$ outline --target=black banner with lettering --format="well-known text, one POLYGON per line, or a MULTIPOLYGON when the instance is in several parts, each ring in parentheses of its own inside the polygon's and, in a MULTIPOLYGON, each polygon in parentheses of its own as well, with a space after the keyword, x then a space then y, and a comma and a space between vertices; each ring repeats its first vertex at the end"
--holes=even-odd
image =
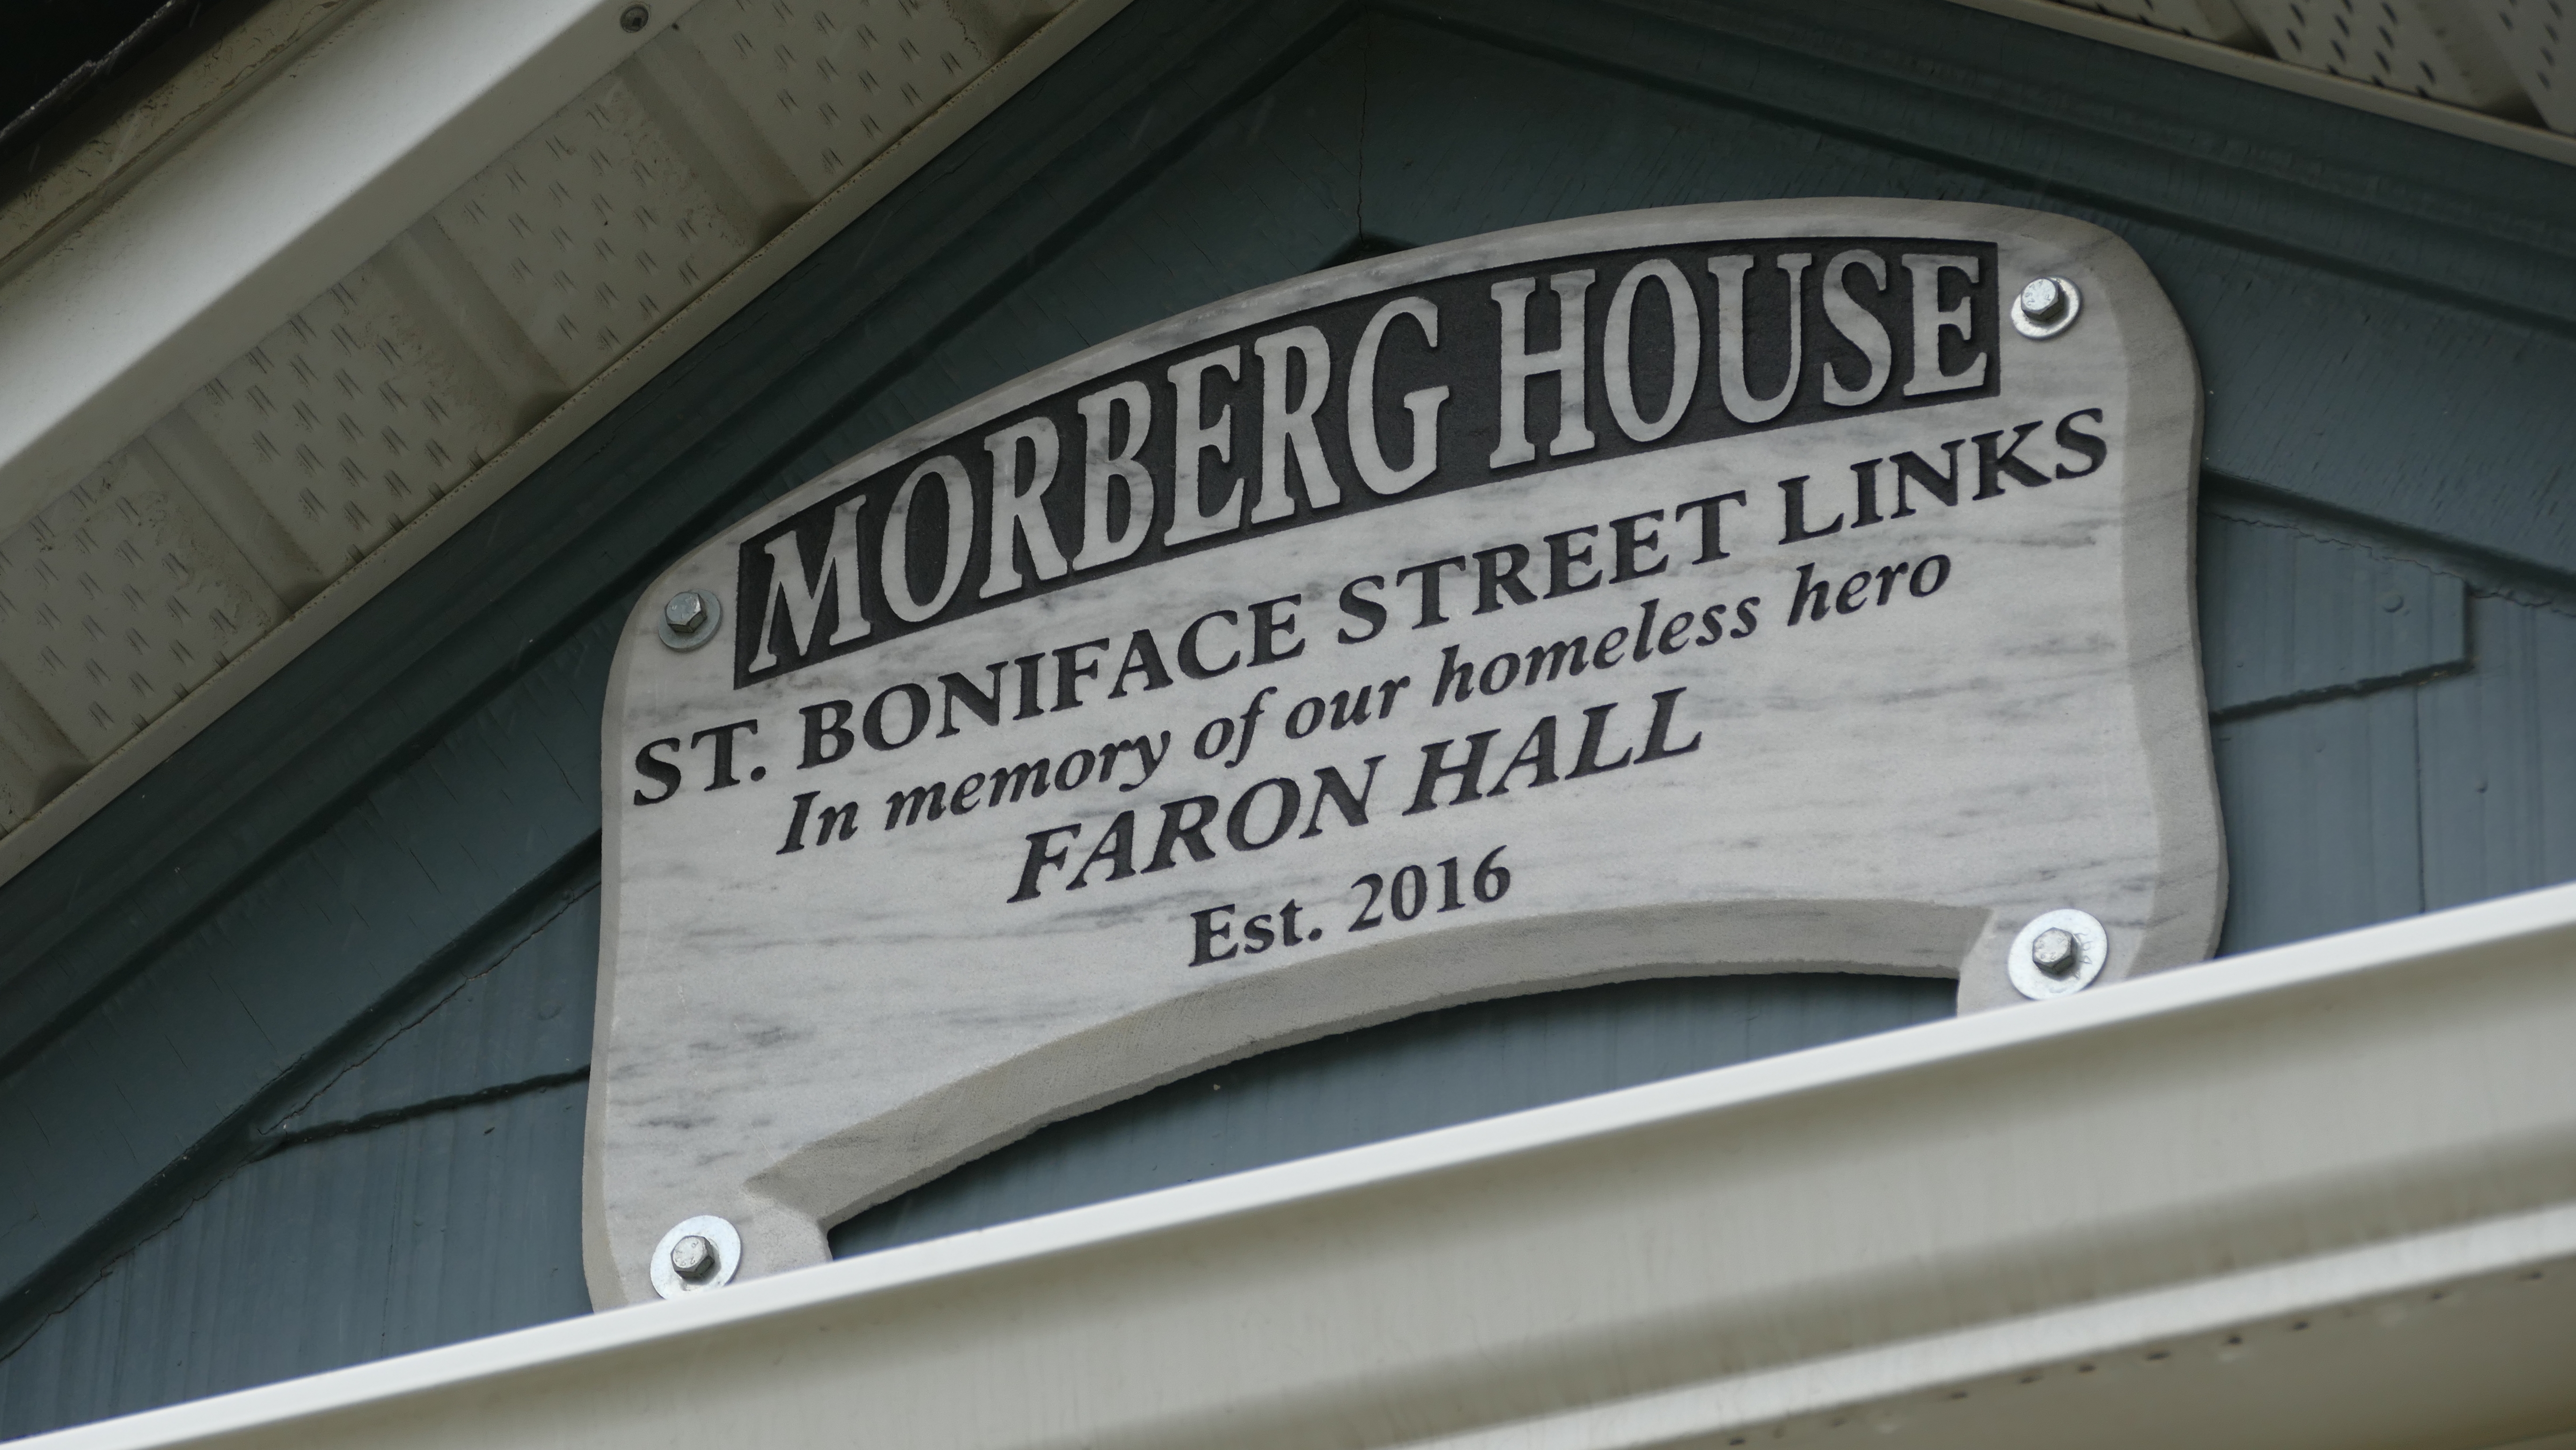
POLYGON ((741 545, 733 673, 736 688, 1058 587, 1329 518, 1537 472, 1838 417, 1995 396, 2000 388, 1995 247, 1970 241, 1810 238, 1607 252, 1444 277, 1353 296, 1210 337, 1082 383, 907 457, 840 490, 741 545))

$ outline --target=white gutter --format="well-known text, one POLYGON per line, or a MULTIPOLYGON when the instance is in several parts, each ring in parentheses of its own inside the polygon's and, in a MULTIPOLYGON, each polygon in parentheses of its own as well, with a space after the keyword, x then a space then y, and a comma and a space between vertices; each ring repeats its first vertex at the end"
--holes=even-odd
POLYGON ((652 25, 630 34, 618 22, 628 0, 377 0, 336 32, 0 290, 0 522, 3 537, 305 303, 419 218, 424 200, 447 194, 652 37, 652 25))
POLYGON ((2576 887, 2559 887, 2086 993, 1681 1079, 31 1439, 28 1450, 180 1446, 820 1446, 1632 1447, 1820 1442, 1969 1447, 2488 1447, 2576 1427, 2576 887))

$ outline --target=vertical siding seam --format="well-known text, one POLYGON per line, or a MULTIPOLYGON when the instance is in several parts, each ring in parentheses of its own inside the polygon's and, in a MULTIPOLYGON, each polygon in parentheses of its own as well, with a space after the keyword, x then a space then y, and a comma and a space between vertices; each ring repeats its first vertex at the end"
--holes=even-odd
MULTIPOLYGON (((249 1166, 272 1154, 257 1125, 282 1119, 270 1097, 279 1084, 299 1082, 299 1075, 337 1061, 328 1045, 305 1062, 292 1065, 242 1111, 196 1144, 178 1154, 118 1210, 168 1194, 159 1207, 136 1212, 137 1225, 115 1233, 105 1245, 85 1248, 76 1240, 62 1261, 74 1265, 57 1281, 33 1292, 0 1328, 0 1365, 5 1365, 46 1325, 90 1293, 121 1264, 130 1262, 138 1249, 164 1235, 249 1166)), ((570 881, 587 872, 589 884, 553 903, 546 919, 556 919, 597 888, 597 837, 595 833, 544 871, 493 916, 543 909, 546 893, 564 893, 570 881)), ((441 971, 455 969, 449 942, 360 1015, 345 1033, 441 971)), ((513 1085, 520 1092, 543 1090, 545 1083, 513 1085)), ((510 936, 514 951, 532 932, 510 936)), ((93 1233, 116 1221, 114 1216, 92 1227, 93 1233)), ((471 947, 474 929, 462 938, 471 947)), ((470 950, 454 954, 471 959, 470 950)))

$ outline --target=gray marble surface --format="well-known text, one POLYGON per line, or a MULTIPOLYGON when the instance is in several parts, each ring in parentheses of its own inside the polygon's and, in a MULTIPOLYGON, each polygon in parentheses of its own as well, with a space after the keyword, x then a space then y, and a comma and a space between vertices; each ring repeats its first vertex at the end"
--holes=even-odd
MULTIPOLYGON (((741 1226, 746 1278, 824 1260, 826 1226, 1039 1126, 1229 1058, 1442 1004, 1626 977, 1810 968, 1959 976, 1962 1011, 2018 1004, 2002 956, 2019 927, 2042 910, 2080 906, 2108 926, 2111 958, 2101 983, 2204 959, 2219 927, 2224 873, 2189 586, 2200 394, 2186 338, 2144 264, 2109 233, 2059 216, 1967 205, 1835 200, 1694 207, 1578 220, 1431 247, 1300 279, 1140 331, 997 390, 843 465, 689 556, 646 592, 615 665, 606 717, 605 911, 585 1184, 586 1267, 600 1307, 651 1297, 646 1259, 672 1223, 713 1212, 741 1226), (2036 275, 2072 278, 2085 298, 2078 324, 2046 342, 2000 329, 2002 395, 1829 420, 1547 470, 1309 525, 1058 589, 736 689, 730 643, 679 653, 656 637, 661 601, 692 586, 732 602, 741 542, 804 506, 946 437, 979 448, 988 421, 1071 385, 1318 302, 1593 251, 1801 236, 1955 238, 1997 243, 2003 300, 2036 275), (1102 637, 1114 641, 1078 708, 962 730, 799 770, 800 707, 918 681, 1102 637), (2059 418, 2092 407, 2109 455, 2095 472, 1957 505, 1783 544, 1781 479, 1807 475, 1811 524, 1853 508, 1852 463, 2044 420, 2022 455, 2043 466, 2084 461, 2051 441, 2059 418), (1474 615, 1473 574, 1448 573, 1448 620, 1419 629, 1403 567, 1519 541, 1543 553, 1545 535, 1660 508, 1661 573, 1474 615), (1165 648, 1198 617, 1296 593, 1298 658, 1104 698, 1131 633, 1151 627, 1165 648), (1685 609, 1700 617, 1674 650, 1544 682, 1432 704, 1445 649, 1476 662, 1636 625, 1651 600, 1663 627, 1685 609), (1138 789, 1138 754, 1122 750, 1110 778, 886 830, 889 793, 1141 737, 1168 752, 1138 789), (1483 784, 1552 716, 1556 782, 1525 765, 1503 792, 1410 814, 1428 745, 1493 732, 1483 784), (708 748, 665 752, 689 772, 677 795, 639 806, 638 747, 751 717, 732 788, 705 790, 708 748), (1905 575, 1853 612, 1787 625, 1801 563, 1830 582, 1939 555, 1951 561, 1939 589, 1914 598, 1905 575), (1228 814, 1259 781, 1299 786, 1297 828, 1252 851, 1224 840, 1228 814), (1211 859, 1147 871, 1167 802, 1212 795, 1211 859), (1410 678, 1382 716, 1289 738, 1298 703, 1410 678), (797 794, 857 805, 855 835, 781 855, 797 794), (1385 576, 1389 627, 1364 643, 1340 643, 1337 592, 1363 575, 1385 576), (1736 488, 1722 560, 1696 564, 1697 526, 1670 521, 1673 504, 1736 488), (1575 777, 1588 722, 1601 721, 1601 761, 1644 749, 1659 695, 1672 691, 1663 757, 1575 777), (1356 931, 1371 873, 1394 884, 1421 866, 1427 904, 1356 931), (1135 874, 1095 863, 1082 890, 1062 886, 1132 809, 1135 874), (1250 954, 1246 925, 1294 899, 1307 940, 1250 954), (1363 827, 1317 799, 1322 767, 1358 787, 1380 757, 1363 827), (1031 898, 1013 901, 1038 830, 1077 825, 1031 898), (1200 962, 1192 913, 1230 904, 1231 958, 1200 962), (1473 872, 1499 846, 1509 890, 1478 901, 1473 872), (1192 746, 1221 717, 1235 738, 1212 760, 1192 746), (1444 911, 1440 862, 1459 862, 1461 906, 1444 911), (1698 645, 1720 604, 1730 638, 1698 645), (1748 597, 1759 627, 1732 638, 1748 597)), ((1267 834, 1284 789, 1267 786, 1245 810, 1247 840, 1267 834)), ((1246 642, 1210 625, 1209 657, 1246 642)))

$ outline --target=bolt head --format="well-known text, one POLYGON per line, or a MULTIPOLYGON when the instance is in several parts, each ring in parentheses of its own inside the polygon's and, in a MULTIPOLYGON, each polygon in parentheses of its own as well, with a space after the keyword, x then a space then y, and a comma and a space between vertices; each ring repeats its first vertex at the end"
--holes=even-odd
POLYGON ((2051 977, 2062 978, 2070 975, 2081 966, 2081 949, 2075 934, 2061 928, 2051 928, 2038 934, 2031 943, 2030 951, 2033 964, 2051 977))
POLYGON ((2067 305, 2066 291, 2054 277, 2044 277, 2030 281, 2020 293, 2019 308, 2027 317, 2042 323, 2054 321, 2063 313, 2067 305))
POLYGON ((650 11, 647 6, 640 4, 627 6, 620 16, 619 22, 622 30, 630 34, 639 33, 645 29, 650 20, 650 11))
POLYGON ((697 591, 687 590, 676 595, 665 605, 664 618, 676 630, 693 633, 707 613, 702 597, 697 591))
POLYGON ((681 1238, 670 1250, 670 1266, 682 1279, 691 1283, 703 1283, 717 1271, 720 1260, 716 1247, 705 1237, 693 1234, 681 1238))

